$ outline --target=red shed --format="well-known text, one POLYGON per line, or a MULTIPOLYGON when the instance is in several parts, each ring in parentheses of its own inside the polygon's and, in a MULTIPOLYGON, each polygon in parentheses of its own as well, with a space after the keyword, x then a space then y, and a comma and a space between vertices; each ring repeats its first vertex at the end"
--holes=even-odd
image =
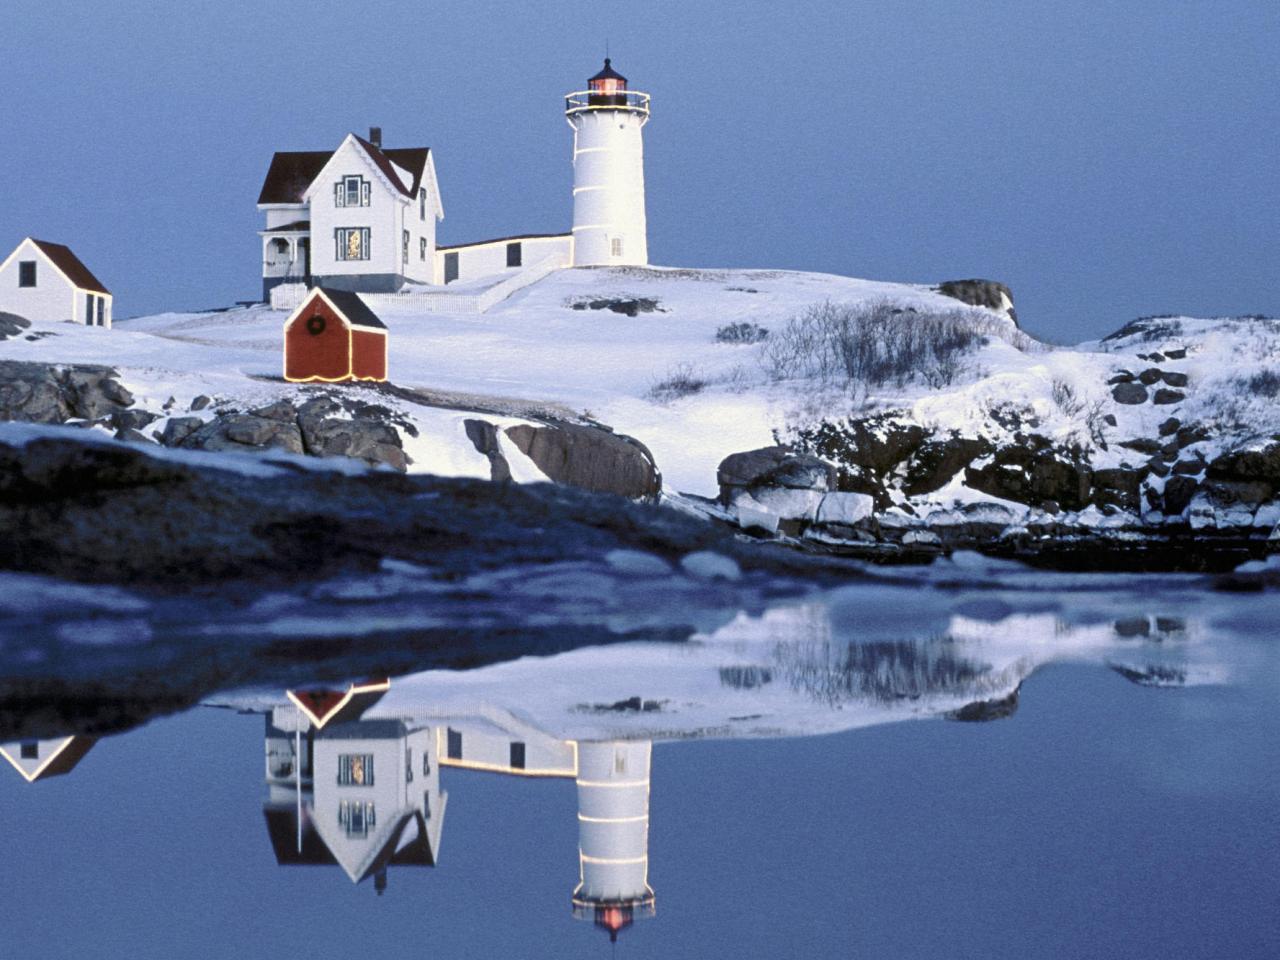
POLYGON ((284 324, 284 378, 291 382, 365 380, 382 381, 387 380, 388 332, 386 326, 356 293, 316 287, 284 324))

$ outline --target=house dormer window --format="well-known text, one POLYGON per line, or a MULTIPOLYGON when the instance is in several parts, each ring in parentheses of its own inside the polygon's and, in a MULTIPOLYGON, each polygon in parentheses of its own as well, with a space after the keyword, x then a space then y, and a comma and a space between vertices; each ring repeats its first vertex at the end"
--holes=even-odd
POLYGON ((370 183, 361 176, 345 176, 335 184, 335 206, 340 207, 370 206, 370 183))

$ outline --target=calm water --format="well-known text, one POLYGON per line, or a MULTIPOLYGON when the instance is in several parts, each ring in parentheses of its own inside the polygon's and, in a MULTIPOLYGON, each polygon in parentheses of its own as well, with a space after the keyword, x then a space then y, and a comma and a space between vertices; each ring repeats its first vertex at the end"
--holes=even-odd
POLYGON ((1029 616, 953 619, 948 635, 858 645, 811 608, 733 625, 690 645, 623 645, 473 671, 404 677, 341 703, 344 684, 295 691, 321 728, 278 689, 221 696, 222 710, 207 706, 93 743, 75 742, 5 746, 28 773, 49 762, 32 783, 0 763, 4 866, 0 878, 0 957, 492 956, 781 957, 1275 957, 1280 955, 1280 720, 1276 648, 1248 608, 1225 603, 1198 621, 1119 626, 1029 616), (986 701, 991 723, 942 719, 960 705, 986 701))

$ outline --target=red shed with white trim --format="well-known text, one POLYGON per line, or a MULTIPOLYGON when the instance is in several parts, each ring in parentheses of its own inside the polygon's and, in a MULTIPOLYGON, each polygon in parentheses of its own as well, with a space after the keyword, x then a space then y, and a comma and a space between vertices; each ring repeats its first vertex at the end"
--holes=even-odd
POLYGON ((316 287, 284 324, 284 379, 293 382, 339 382, 353 380, 386 381, 389 333, 385 325, 356 293, 316 287))

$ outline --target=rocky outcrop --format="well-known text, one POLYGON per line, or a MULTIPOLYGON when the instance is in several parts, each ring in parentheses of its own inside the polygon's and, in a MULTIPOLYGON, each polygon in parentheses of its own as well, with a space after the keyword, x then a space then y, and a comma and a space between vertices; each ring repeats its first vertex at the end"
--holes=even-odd
POLYGON ((21 316, 5 312, 0 312, 0 342, 19 335, 30 327, 30 321, 21 316))
POLYGON ((1010 319, 1016 324, 1018 323, 1011 291, 1003 282, 981 279, 960 280, 946 281, 938 285, 938 292, 971 306, 982 307, 998 311, 1006 311, 1010 319))
POLYGON ((492 423, 475 419, 466 419, 463 424, 468 438, 479 453, 486 456, 490 463, 491 474, 490 479, 495 482, 509 482, 512 478, 509 464, 500 448, 498 428, 492 423))
POLYGON ((347 407, 335 396, 319 395, 297 406, 287 399, 247 412, 223 411, 207 421, 197 417, 180 417, 170 420, 155 438, 164 445, 184 449, 237 452, 275 450, 321 457, 341 456, 361 460, 372 465, 386 465, 403 472, 409 464, 398 430, 387 422, 391 411, 358 404, 356 416, 348 415, 347 407))
POLYGON ((133 405, 133 396, 118 380, 119 372, 107 367, 80 365, 59 366, 13 361, 0 361, 0 420, 55 424, 77 419, 89 421, 105 420, 133 405))
POLYGON ((636 500, 655 500, 661 492, 661 476, 651 453, 642 443, 599 427, 567 423, 556 423, 540 426, 522 424, 506 428, 506 437, 552 481, 598 493, 610 493, 636 500))

